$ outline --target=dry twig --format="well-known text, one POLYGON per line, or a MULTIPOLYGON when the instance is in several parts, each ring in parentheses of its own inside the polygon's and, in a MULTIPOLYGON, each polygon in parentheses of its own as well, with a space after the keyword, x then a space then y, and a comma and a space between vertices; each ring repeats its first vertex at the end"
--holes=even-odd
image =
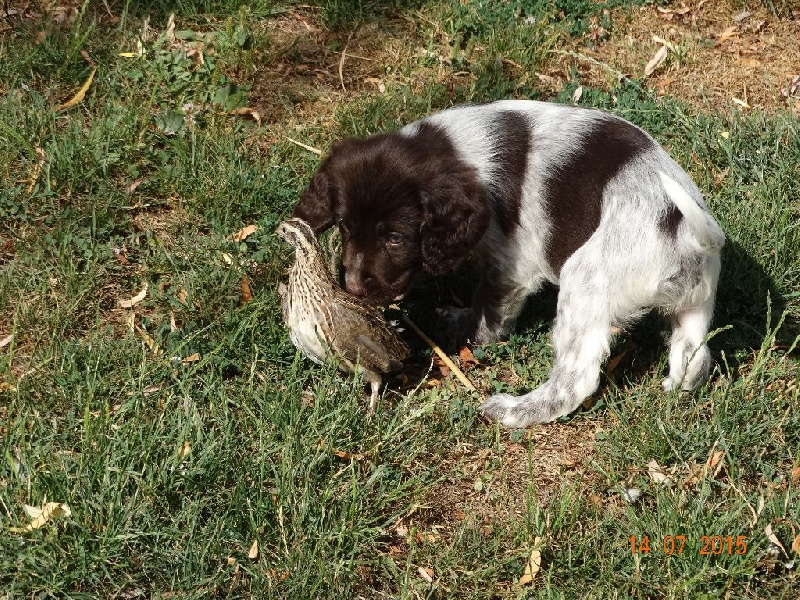
POLYGON ((455 364, 439 346, 432 340, 403 312, 402 316, 405 323, 411 327, 430 347, 439 357, 443 362, 456 376, 468 390, 475 391, 475 387, 462 371, 455 364))

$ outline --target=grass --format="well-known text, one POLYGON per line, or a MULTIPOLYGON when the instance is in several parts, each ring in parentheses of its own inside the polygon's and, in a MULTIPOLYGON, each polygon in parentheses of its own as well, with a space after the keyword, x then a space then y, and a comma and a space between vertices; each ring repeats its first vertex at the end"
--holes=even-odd
MULTIPOLYGON (((506 97, 533 97, 568 102, 580 82, 577 73, 554 98, 524 73, 546 72, 565 43, 592 39, 593 21, 607 30, 619 25, 584 1, 560 2, 555 11, 538 2, 509 2, 488 13, 480 3, 441 0, 428 2, 323 3, 317 8, 256 2, 240 9, 226 2, 125 3, 82 4, 69 27, 29 12, 8 20, 0 38, 0 340, 0 528, 0 588, 8 598, 385 598, 796 598, 800 587, 792 543, 800 529, 800 426, 797 343, 800 332, 799 117, 791 112, 691 112, 679 98, 657 97, 638 81, 625 80, 612 90, 584 87, 580 104, 608 109, 648 129, 693 174, 728 236, 712 346, 717 365, 710 383, 695 394, 661 393, 659 383, 665 366, 664 323, 652 316, 622 338, 595 405, 551 425, 510 433, 476 419, 479 398, 492 391, 529 389, 545 379, 550 361, 548 334, 556 300, 552 290, 530 305, 509 343, 473 349, 481 365, 470 373, 481 389, 473 395, 449 383, 391 384, 374 419, 366 420, 363 385, 300 359, 280 322, 276 287, 292 257, 272 233, 312 174, 318 158, 286 140, 287 135, 324 148, 339 137, 386 130, 452 104, 506 97), (26 533, 24 506, 47 502, 66 502, 72 513, 26 533), (703 536, 744 537, 746 553, 702 554, 703 536), (73 95, 93 69, 81 50, 99 67, 84 100, 66 111, 52 109, 73 95), (517 586, 538 537, 543 562, 531 585, 517 586), (682 554, 666 554, 664 540, 687 536, 682 554), (265 116, 257 123, 230 111, 254 106, 265 116), (241 243, 230 236, 251 222, 260 229, 241 243), (119 307, 146 286, 147 294, 132 310, 119 307), (346 44, 350 56, 340 78, 335 69, 346 44), (766 537, 768 524, 788 555, 766 537), (174 38, 166 24, 176 6, 174 38), (241 290, 246 274, 253 299, 241 290), (647 535, 650 553, 637 551, 647 535)), ((422 281, 405 306, 426 331, 437 332, 433 308, 451 302, 450 289, 467 298, 473 279, 468 274, 441 281, 422 281)), ((413 369, 426 373, 429 352, 415 339, 413 369)))

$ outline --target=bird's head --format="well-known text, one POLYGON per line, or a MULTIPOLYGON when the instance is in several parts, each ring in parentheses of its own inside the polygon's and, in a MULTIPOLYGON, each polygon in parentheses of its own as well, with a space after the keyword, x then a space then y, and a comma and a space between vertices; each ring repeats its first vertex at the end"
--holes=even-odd
POLYGON ((312 255, 317 246, 317 242, 310 224, 301 219, 295 217, 283 222, 277 227, 276 232, 279 237, 294 247, 296 251, 307 256, 312 255))

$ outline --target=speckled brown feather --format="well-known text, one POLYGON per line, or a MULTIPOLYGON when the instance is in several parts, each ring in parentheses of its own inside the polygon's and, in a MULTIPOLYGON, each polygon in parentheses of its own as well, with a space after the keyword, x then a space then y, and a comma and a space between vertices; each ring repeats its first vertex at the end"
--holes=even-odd
POLYGON ((327 268, 322 250, 309 225, 300 219, 290 219, 279 226, 276 233, 295 247, 296 257, 290 272, 288 286, 280 288, 283 319, 289 329, 292 341, 305 356, 318 363, 323 363, 327 355, 332 355, 342 371, 353 373, 359 368, 364 371, 365 378, 372 386, 370 409, 374 408, 382 374, 397 370, 402 367, 402 362, 408 355, 409 349, 399 336, 397 330, 388 323, 380 310, 347 293, 337 285, 327 268))

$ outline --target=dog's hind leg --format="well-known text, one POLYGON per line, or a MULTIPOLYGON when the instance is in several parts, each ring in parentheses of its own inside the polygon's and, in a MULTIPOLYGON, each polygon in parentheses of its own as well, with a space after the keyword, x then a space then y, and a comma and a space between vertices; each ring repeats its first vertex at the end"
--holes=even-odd
MULTIPOLYGON (((519 397, 503 394, 494 395, 484 402, 480 409, 483 414, 502 423, 509 428, 524 427, 537 422, 548 422, 570 413, 578 407, 582 401, 597 389, 602 361, 609 355, 612 327, 618 320, 616 316, 621 307, 612 295, 611 282, 604 275, 602 269, 587 268, 587 263, 573 260, 566 262, 562 271, 556 323, 553 332, 554 364, 547 381, 538 388, 519 397)), ((636 312, 632 306, 622 314, 632 315, 636 312)))
POLYGON ((697 287, 702 299, 696 299, 687 306, 679 307, 671 318, 672 330, 669 357, 669 376, 662 381, 663 388, 668 391, 678 388, 687 391, 697 388, 707 380, 711 365, 710 351, 705 343, 713 312, 717 280, 719 272, 719 256, 711 258, 710 268, 705 270, 705 279, 701 285, 697 287))

